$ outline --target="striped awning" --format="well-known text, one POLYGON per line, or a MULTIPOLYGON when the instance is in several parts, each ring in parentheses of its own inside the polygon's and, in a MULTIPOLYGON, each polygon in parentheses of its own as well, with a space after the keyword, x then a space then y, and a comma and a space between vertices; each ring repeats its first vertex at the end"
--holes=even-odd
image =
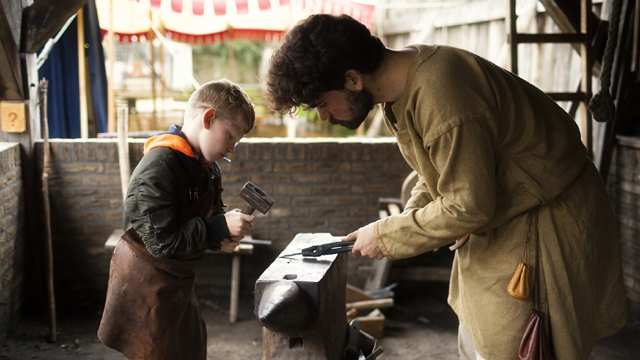
POLYGON ((117 40, 123 42, 147 41, 151 28, 151 23, 162 31, 166 37, 174 41, 199 44, 215 43, 231 39, 244 39, 264 41, 277 40, 284 32, 298 21, 314 13, 347 14, 351 16, 373 30, 375 26, 375 6, 370 2, 347 0, 96 0, 101 28, 105 34, 110 25, 109 6, 112 1, 114 10, 113 25, 117 40))

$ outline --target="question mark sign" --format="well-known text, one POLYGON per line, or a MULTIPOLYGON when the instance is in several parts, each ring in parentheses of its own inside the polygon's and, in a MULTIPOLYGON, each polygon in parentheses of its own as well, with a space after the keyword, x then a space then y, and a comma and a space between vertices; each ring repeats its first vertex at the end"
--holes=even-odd
POLYGON ((16 120, 18 116, 15 112, 10 112, 12 113, 9 113, 10 122, 10 126, 11 128, 15 128, 16 127, 15 120, 16 120))

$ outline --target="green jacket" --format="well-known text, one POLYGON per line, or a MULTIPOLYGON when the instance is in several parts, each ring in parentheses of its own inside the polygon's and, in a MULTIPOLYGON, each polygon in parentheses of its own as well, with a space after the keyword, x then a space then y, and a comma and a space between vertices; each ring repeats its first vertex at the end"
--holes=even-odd
POLYGON ((148 251, 153 255, 161 258, 200 255, 208 248, 219 249, 221 240, 230 236, 224 215, 224 205, 221 198, 221 175, 217 164, 205 164, 198 159, 185 139, 181 136, 180 127, 174 124, 168 132, 151 138, 145 143, 145 155, 135 169, 131 178, 125 202, 124 217, 125 230, 133 227, 142 239, 148 251), (196 207, 208 206, 205 217, 191 215, 196 207))

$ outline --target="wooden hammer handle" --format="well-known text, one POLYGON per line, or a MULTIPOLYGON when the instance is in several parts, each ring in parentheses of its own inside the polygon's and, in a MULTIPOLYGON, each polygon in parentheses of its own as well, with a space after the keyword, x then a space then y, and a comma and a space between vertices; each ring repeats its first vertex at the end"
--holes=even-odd
POLYGON ((244 214, 252 215, 255 209, 254 207, 250 205, 247 205, 240 211, 244 214))

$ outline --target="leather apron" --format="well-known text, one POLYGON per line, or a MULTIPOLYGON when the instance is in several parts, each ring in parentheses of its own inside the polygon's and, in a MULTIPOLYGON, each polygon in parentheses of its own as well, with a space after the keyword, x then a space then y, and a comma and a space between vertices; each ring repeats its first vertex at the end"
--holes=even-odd
MULTIPOLYGON (((196 293, 196 266, 204 253, 204 249, 188 256, 165 258, 158 258, 150 254, 135 229, 131 228, 123 234, 114 251, 110 266, 110 273, 105 306, 98 332, 98 339, 109 347, 119 351, 131 360, 177 360, 181 359, 196 360, 205 360, 207 349, 206 345, 207 337, 205 324, 201 316, 196 293)), ((210 196, 203 196, 199 201, 183 211, 182 217, 190 218, 194 216, 210 216, 213 212, 210 196)))

